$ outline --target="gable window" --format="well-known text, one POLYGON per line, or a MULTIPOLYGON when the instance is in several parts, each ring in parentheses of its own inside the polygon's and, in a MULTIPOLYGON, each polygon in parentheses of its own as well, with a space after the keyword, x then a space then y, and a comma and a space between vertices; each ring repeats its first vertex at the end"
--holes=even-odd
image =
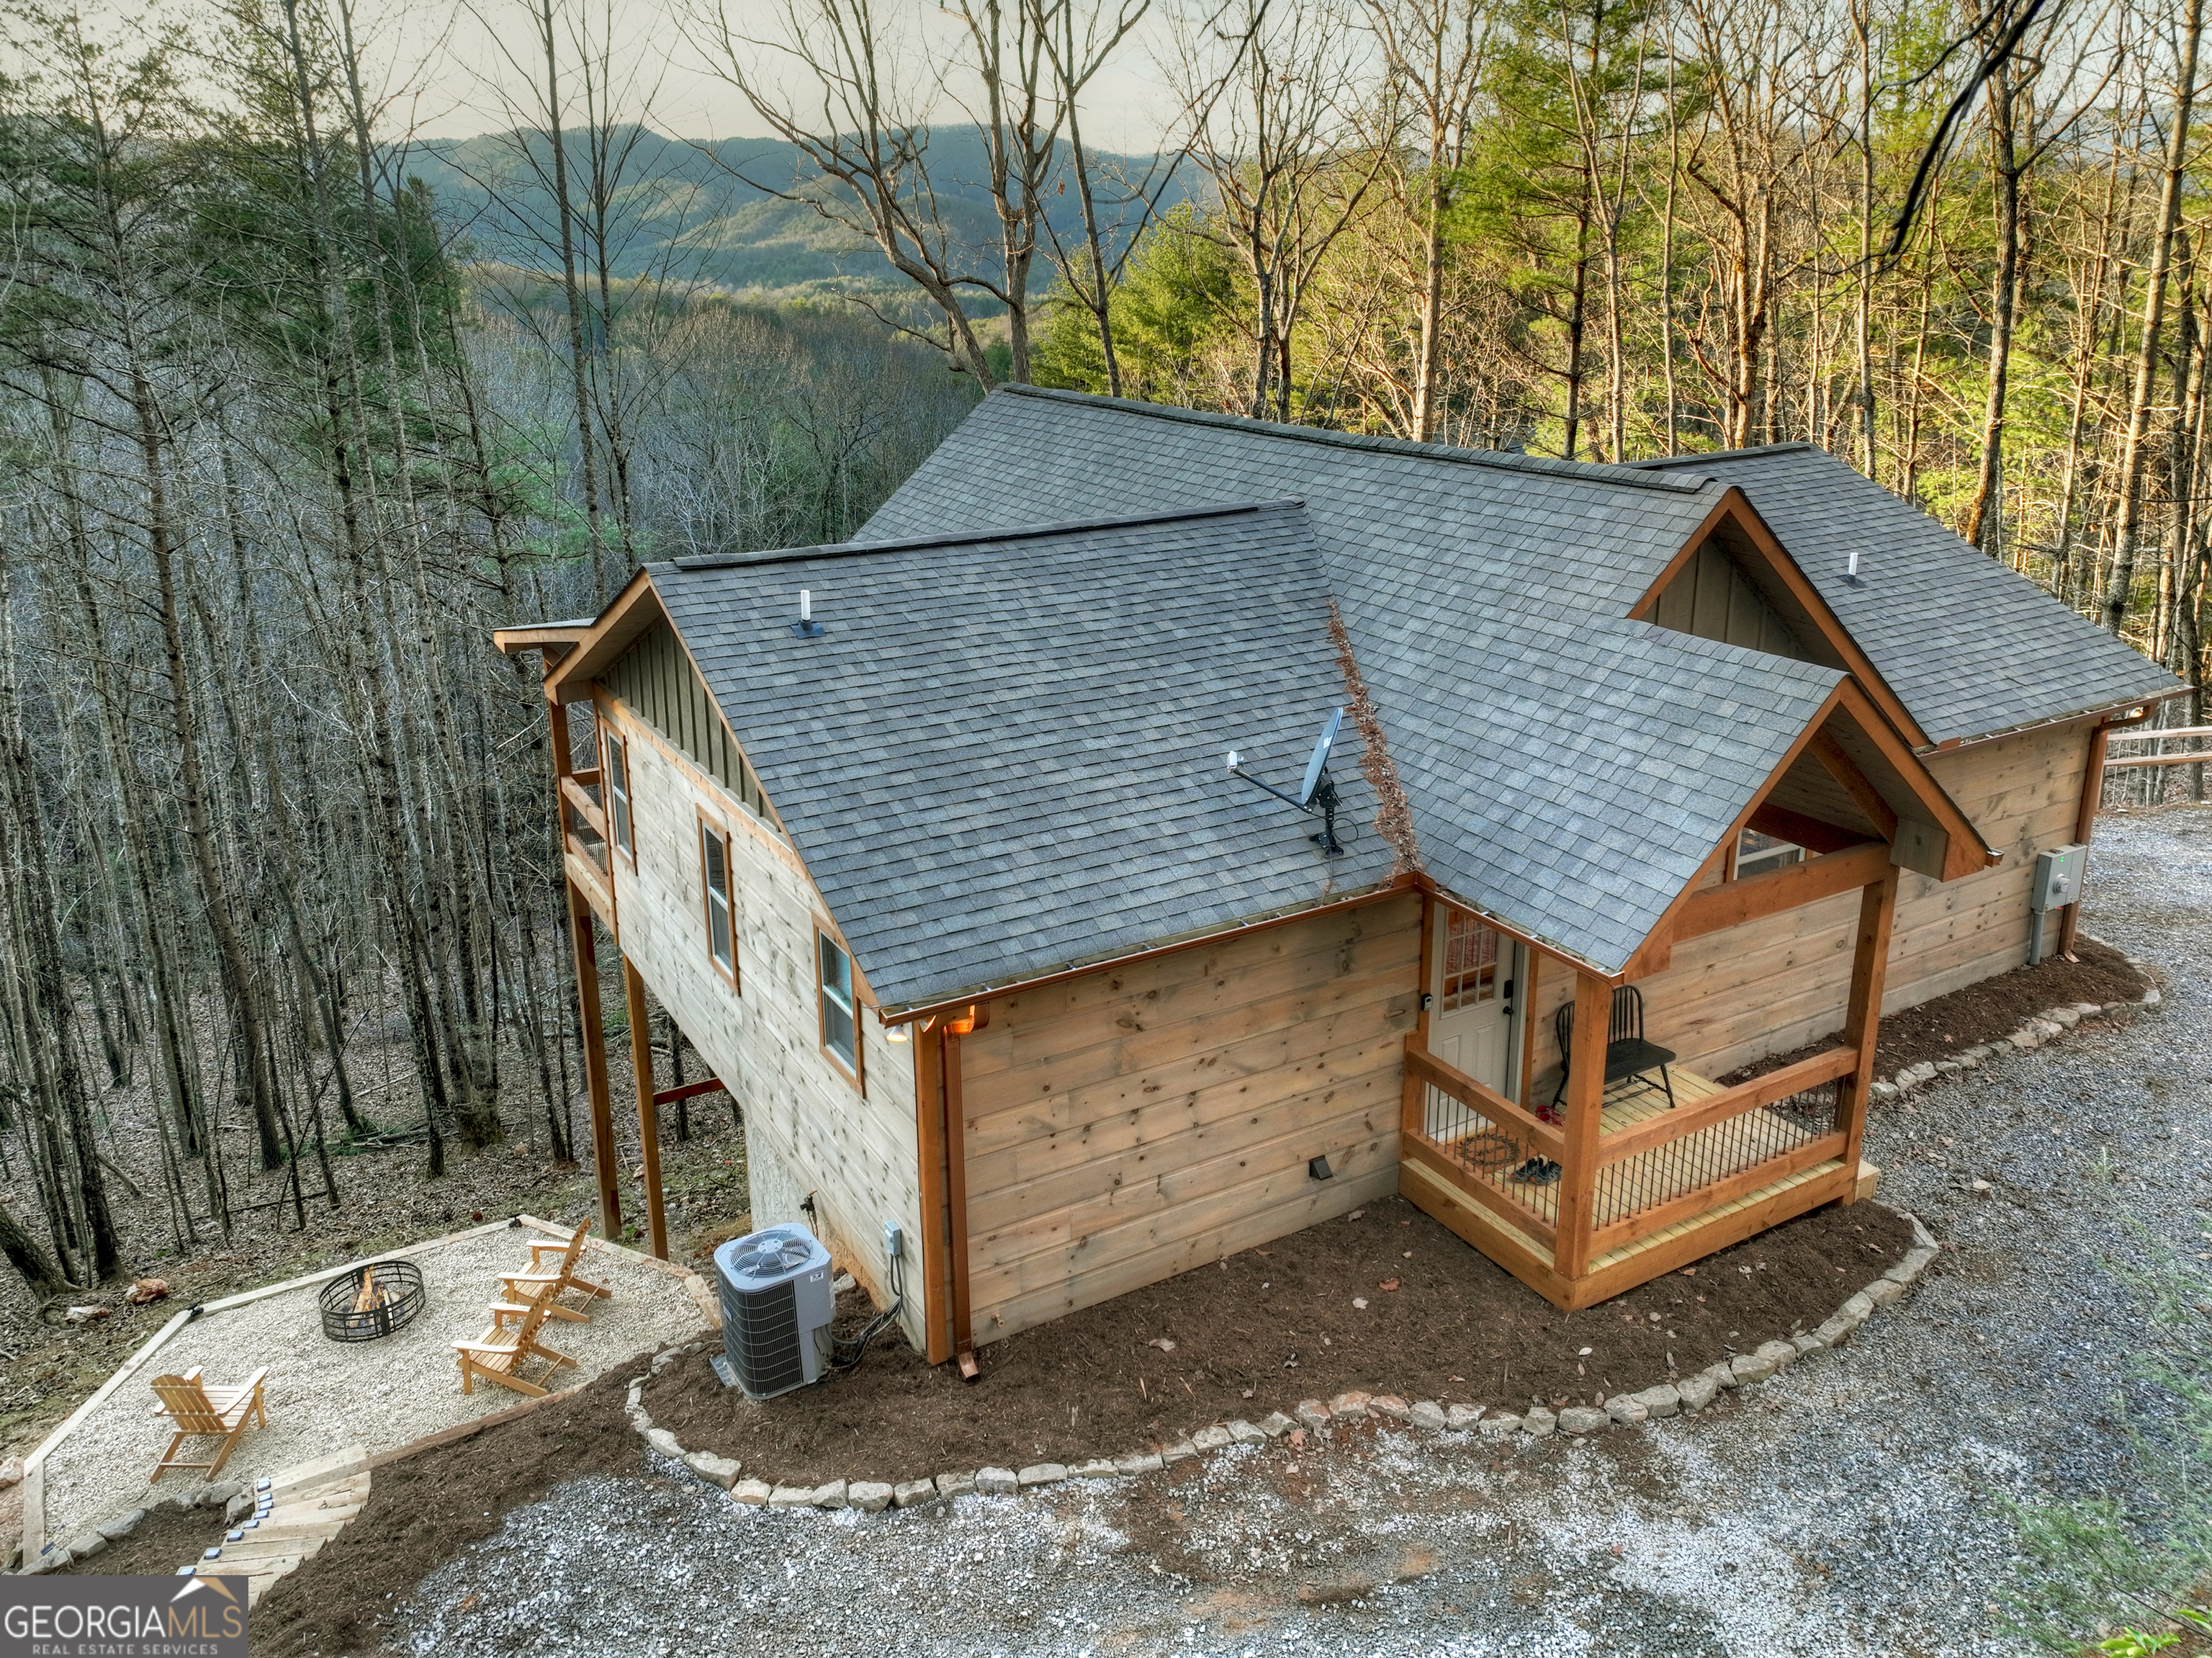
POLYGON ((730 842, 727 832, 702 816, 699 821, 702 860, 702 891, 709 954, 714 963, 734 980, 736 970, 730 842))
POLYGON ((1802 863, 1805 856, 1802 846, 1747 828, 1741 834, 1735 864, 1735 877, 1740 879, 1802 863))
POLYGON ((827 933, 817 930, 817 953, 822 1046, 857 1076, 860 1064, 853 972, 850 956, 827 933))
POLYGON ((604 779, 609 829, 615 846, 635 863, 635 857, 627 761, 626 741, 611 728, 605 731, 605 754, 604 779))

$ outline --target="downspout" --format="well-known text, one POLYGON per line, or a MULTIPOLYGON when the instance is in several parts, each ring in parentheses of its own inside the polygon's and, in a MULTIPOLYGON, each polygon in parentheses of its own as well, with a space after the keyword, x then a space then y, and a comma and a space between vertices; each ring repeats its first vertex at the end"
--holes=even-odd
MULTIPOLYGON (((2077 813, 2075 842, 2086 845, 2091 841, 2100 801, 2110 733, 2118 728, 2141 724, 2151 716, 2158 704, 2151 702, 2118 716, 2108 716, 2092 728, 2086 760, 2082 789, 2077 813)), ((2081 902, 2080 898, 2065 906, 2056 947, 2058 956, 2069 962, 2078 960, 2074 952, 2081 902)))

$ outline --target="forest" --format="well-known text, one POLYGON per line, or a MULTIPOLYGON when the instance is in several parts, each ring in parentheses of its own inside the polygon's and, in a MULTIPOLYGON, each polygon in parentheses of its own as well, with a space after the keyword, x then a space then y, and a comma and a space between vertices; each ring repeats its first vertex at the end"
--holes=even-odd
POLYGON ((130 17, 0 0, 0 1237, 16 1320, 98 1315, 104 1284, 366 1230, 372 1192, 436 1192, 502 1146, 556 1172, 578 1163, 579 1033, 548 787, 550 738, 532 669, 492 650, 495 625, 590 614, 646 559, 843 539, 994 384, 1023 381, 1368 433, 1600 461, 1800 440, 1825 446, 2190 680, 2172 723, 2203 724, 2206 383, 2212 316, 2197 0, 959 0, 927 9, 856 0, 681 1, 669 30, 625 29, 608 0, 523 0, 492 15, 502 73, 483 79, 484 132, 457 145, 407 131, 389 21, 345 0, 197 0, 130 17), (661 137, 655 68, 671 53, 723 83, 773 138, 740 146, 661 137), (1155 151, 1112 154, 1085 140, 1108 71, 1143 78, 1166 111, 1155 151))

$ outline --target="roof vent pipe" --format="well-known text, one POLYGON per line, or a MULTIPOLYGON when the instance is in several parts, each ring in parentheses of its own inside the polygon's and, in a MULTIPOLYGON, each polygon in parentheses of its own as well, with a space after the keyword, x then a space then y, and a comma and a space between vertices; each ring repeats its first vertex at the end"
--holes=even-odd
POLYGON ((799 593, 799 619, 790 626, 795 636, 805 637, 820 637, 826 631, 823 625, 811 619, 811 589, 801 589, 799 593))

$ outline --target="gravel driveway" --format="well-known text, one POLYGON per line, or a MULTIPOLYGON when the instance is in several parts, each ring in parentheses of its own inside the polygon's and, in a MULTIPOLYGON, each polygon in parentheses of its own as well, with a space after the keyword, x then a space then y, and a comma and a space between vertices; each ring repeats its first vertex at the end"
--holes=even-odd
POLYGON ((1043 1654, 1202 1653, 1908 1655, 2007 1653, 1988 1621, 2013 1564, 2003 1498, 2081 1496, 2114 1481, 2121 1466, 2111 1411, 2128 1384, 2136 1315, 2100 1263, 2135 1252, 2124 1214, 2161 1240, 2194 1239, 2208 1176, 2202 1108, 2212 1076, 2206 966, 2212 961, 2212 811, 2102 823, 2089 930, 2161 970, 2166 1003, 2128 1028, 2079 1031, 2043 1054, 2011 1056, 1876 1118, 1867 1139, 1887 1201, 1920 1214, 1948 1248, 1912 1298, 1730 1409, 1574 1443, 1554 1438, 1515 1450, 1392 1433, 1347 1435, 1322 1453, 1243 1448, 1143 1481, 1058 1487, 1051 1498, 963 1497, 950 1515, 743 1511, 687 1477, 578 1479, 430 1577, 394 1615, 398 1644, 418 1654, 1043 1654))

